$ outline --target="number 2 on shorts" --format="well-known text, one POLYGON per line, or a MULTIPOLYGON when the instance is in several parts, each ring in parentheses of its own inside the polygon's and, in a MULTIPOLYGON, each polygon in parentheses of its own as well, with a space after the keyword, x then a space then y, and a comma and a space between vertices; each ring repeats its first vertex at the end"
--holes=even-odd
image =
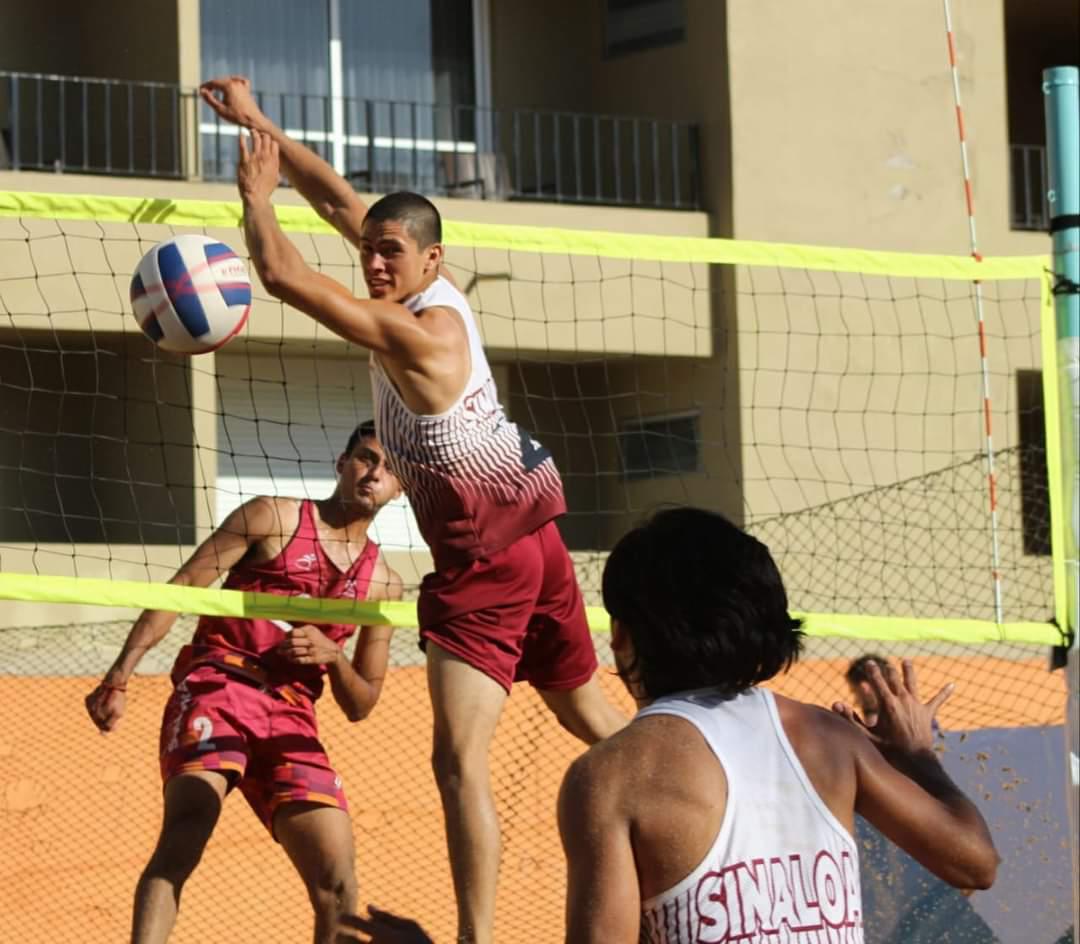
POLYGON ((210 719, 205 716, 197 716, 192 721, 192 727, 197 733, 199 737, 198 744, 199 751, 211 751, 216 749, 216 745, 210 740, 213 730, 213 725, 210 719))

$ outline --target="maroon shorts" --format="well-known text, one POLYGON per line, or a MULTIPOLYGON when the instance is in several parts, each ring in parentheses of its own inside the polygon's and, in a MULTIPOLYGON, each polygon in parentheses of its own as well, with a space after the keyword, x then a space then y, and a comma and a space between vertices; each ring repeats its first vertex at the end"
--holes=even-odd
POLYGON ((539 689, 570 690, 585 684, 597 670, 597 660, 573 566, 554 520, 500 551, 460 568, 427 575, 422 582, 418 604, 421 646, 429 640, 488 675, 509 691, 513 681, 526 680, 539 689))
POLYGON ((194 668, 175 688, 165 707, 160 740, 160 768, 164 783, 178 774, 200 771, 220 771, 229 778, 229 789, 237 785, 264 825, 273 833, 273 816, 281 805, 292 802, 314 803, 348 810, 340 778, 330 764, 319 739, 313 704, 304 697, 290 699, 211 666, 194 668))

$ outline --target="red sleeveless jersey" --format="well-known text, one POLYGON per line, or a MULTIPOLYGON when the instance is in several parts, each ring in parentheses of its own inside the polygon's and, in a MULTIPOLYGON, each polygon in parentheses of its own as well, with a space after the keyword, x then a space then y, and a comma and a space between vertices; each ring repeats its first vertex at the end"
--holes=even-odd
MULTIPOLYGON (((322 692, 324 670, 318 666, 298 665, 278 655, 275 650, 285 637, 286 624, 264 619, 201 616, 192 642, 180 651, 172 672, 173 682, 177 683, 196 666, 211 664, 269 687, 293 686, 315 700, 322 692)), ((365 599, 379 552, 378 544, 369 539, 360 555, 347 571, 340 570, 321 547, 315 522, 313 502, 301 501, 298 528, 282 550, 272 561, 257 563, 239 563, 231 569, 223 585, 227 589, 295 596, 365 599)), ((356 626, 348 624, 318 625, 323 634, 340 645, 355 632, 356 626)))

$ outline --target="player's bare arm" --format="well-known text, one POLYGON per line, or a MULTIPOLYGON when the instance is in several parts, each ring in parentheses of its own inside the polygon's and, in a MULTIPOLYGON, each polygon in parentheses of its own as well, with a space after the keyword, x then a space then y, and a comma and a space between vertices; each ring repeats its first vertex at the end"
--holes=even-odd
POLYGON ((303 196, 321 217, 335 227, 342 236, 358 247, 362 225, 367 212, 366 205, 350 184, 316 153, 302 143, 292 140, 262 112, 251 92, 249 79, 241 76, 224 76, 211 79, 200 86, 200 97, 221 118, 239 126, 261 132, 271 137, 279 148, 281 167, 292 186, 303 196))
MULTIPOLYGON (((849 740, 855 757, 857 785, 856 811, 938 877, 960 889, 983 889, 992 886, 1000 859, 982 814, 949 777, 933 749, 932 720, 937 709, 951 693, 953 686, 947 686, 925 704, 919 700, 915 671, 910 662, 904 662, 903 675, 890 665, 884 673, 875 665, 868 672, 879 697, 880 711, 878 723, 870 731, 849 722, 840 724, 836 731, 849 740)), ((842 711, 832 717, 839 721, 842 711)))
MULTIPOLYGON (((325 666, 334 699, 349 720, 355 722, 367 718, 379 699, 388 668, 390 643, 393 631, 392 627, 383 625, 365 625, 360 628, 353 658, 350 662, 343 648, 311 624, 295 627, 280 644, 279 651, 296 664, 325 666)), ((381 553, 370 583, 368 600, 394 600, 402 598, 401 576, 387 567, 381 553)))
POLYGON ((400 369, 435 383, 444 371, 443 365, 466 349, 467 341, 460 318, 446 308, 432 307, 416 315, 399 303, 375 299, 357 299, 343 285, 311 269, 279 226, 269 198, 276 186, 278 171, 277 146, 270 137, 254 131, 250 150, 241 137, 238 184, 244 208, 244 230, 252 261, 266 289, 276 298, 309 315, 342 338, 374 351, 400 369))
POLYGON ((626 772, 625 744, 617 744, 622 732, 596 745, 571 765, 564 778, 558 798, 558 823, 567 865, 566 943, 571 944, 637 944, 639 938, 641 905, 639 883, 631 837, 631 816, 621 788, 626 772))
MULTIPOLYGON (((235 509, 215 531, 196 550, 168 582, 174 586, 208 587, 245 556, 255 544, 276 539, 280 544, 282 529, 282 511, 279 500, 259 496, 235 509)), ((84 701, 90 717, 102 732, 114 730, 124 711, 127 682, 146 653, 163 640, 177 620, 179 613, 163 610, 145 610, 135 621, 118 656, 99 684, 84 701)))

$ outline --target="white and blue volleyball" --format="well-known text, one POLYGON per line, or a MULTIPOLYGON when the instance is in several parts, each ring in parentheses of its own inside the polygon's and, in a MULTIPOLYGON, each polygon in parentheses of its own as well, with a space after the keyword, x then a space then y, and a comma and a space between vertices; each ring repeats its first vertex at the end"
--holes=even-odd
POLYGON ((250 312, 252 293, 250 277, 245 263, 227 245, 204 235, 184 234, 158 244, 142 258, 131 282, 130 295, 135 316, 142 331, 162 350, 190 355, 210 352, 222 346, 242 329, 250 312))

